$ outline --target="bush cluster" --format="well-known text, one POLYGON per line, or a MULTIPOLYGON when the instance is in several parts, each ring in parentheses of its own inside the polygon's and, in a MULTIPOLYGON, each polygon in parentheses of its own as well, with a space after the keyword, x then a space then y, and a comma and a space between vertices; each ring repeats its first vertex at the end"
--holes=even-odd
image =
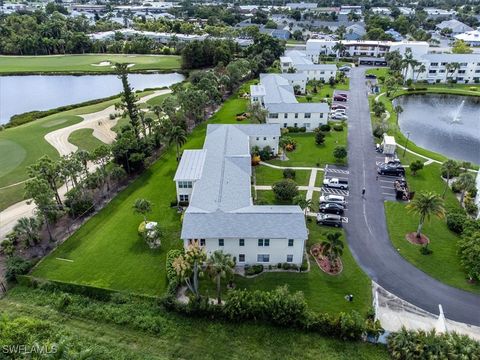
POLYGON ((22 258, 18 256, 12 256, 7 258, 6 263, 6 271, 5 276, 7 281, 17 281, 17 276, 26 274, 30 270, 32 266, 31 262, 22 258))
POLYGON ((320 124, 319 130, 323 132, 329 132, 331 130, 331 126, 328 124, 322 124, 321 126, 320 124))
POLYGON ((283 170, 283 177, 286 179, 295 179, 296 175, 296 171, 294 169, 290 168, 287 168, 283 170))
POLYGON ((256 264, 252 266, 245 265, 245 275, 250 276, 258 274, 264 271, 264 266, 261 264, 256 264))
POLYGON ((333 127, 334 130, 337 131, 343 131, 343 125, 341 124, 335 124, 333 127))
POLYGON ((292 133, 302 133, 306 132, 306 127, 287 127, 288 131, 292 133))
POLYGON ((467 220, 467 216, 462 212, 458 211, 454 212, 447 212, 446 219, 447 227, 453 232, 460 234, 463 232, 464 228, 464 224, 465 224, 467 220))

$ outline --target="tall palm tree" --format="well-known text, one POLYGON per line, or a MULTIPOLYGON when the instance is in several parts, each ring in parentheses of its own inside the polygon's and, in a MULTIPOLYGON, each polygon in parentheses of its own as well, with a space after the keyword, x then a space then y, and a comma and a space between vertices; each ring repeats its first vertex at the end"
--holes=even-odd
POLYGON ((476 183, 475 178, 473 174, 468 172, 463 172, 465 173, 461 173, 455 183, 461 191, 461 197, 460 201, 463 205, 465 194, 466 192, 474 188, 476 183))
POLYGON ((346 45, 341 42, 343 41, 339 41, 331 48, 336 52, 336 56, 337 58, 341 57, 346 50, 346 45))
POLYGON ((181 126, 177 125, 172 125, 170 129, 168 130, 168 134, 167 136, 169 144, 175 144, 176 148, 176 155, 177 161, 179 161, 180 155, 180 147, 184 145, 187 139, 187 134, 185 130, 181 126))
POLYGON ((443 218, 445 215, 444 201, 439 195, 433 192, 423 192, 418 194, 411 203, 407 205, 407 209, 412 212, 420 216, 418 227, 416 233, 417 238, 420 238, 422 229, 424 222, 430 219, 431 215, 435 215, 439 218, 443 218))
POLYGON ((298 195, 293 199, 293 203, 297 205, 304 211, 304 215, 307 216, 308 209, 312 206, 312 200, 310 199, 306 199, 306 197, 302 195, 298 195))
POLYGON ((337 232, 333 233, 328 233, 325 240, 321 242, 322 250, 322 254, 328 258, 331 265, 338 257, 339 257, 343 254, 344 244, 340 238, 342 233, 337 232))
POLYGON ((415 69, 415 67, 419 66, 420 62, 415 59, 410 48, 406 48, 408 49, 405 52, 405 54, 401 62, 402 70, 403 72, 404 84, 410 68, 415 69))
POLYGON ((426 66, 423 64, 421 64, 418 68, 416 74, 417 72, 417 74, 415 78, 415 82, 419 81, 418 80, 419 75, 426 72, 426 66))
POLYGON ((221 250, 217 250, 208 258, 207 263, 207 271, 214 279, 216 283, 217 291, 217 300, 218 304, 221 304, 221 279, 229 277, 233 274, 233 269, 235 264, 230 254, 226 254, 221 250))
POLYGON ((42 226, 42 222, 39 218, 35 217, 21 217, 18 221, 13 230, 25 241, 25 246, 29 247, 37 244, 40 240, 39 232, 40 232, 42 226))
POLYGON ((459 164, 454 160, 449 159, 443 163, 441 168, 442 172, 447 174, 446 184, 442 194, 442 198, 444 198, 447 190, 450 184, 450 179, 451 175, 457 172, 459 168, 459 164))
POLYGON ((447 74, 446 72, 447 79, 447 81, 449 77, 453 77, 453 75, 455 72, 455 71, 459 69, 460 65, 458 62, 454 62, 446 64, 446 66, 447 74))

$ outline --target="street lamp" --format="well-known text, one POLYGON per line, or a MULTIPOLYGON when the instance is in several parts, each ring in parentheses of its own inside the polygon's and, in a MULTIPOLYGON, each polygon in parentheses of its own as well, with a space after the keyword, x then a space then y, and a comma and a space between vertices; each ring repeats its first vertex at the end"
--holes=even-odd
POLYGON ((405 157, 405 155, 409 139, 410 133, 411 132, 407 132, 407 138, 404 149, 403 154, 403 156, 401 157, 405 157))

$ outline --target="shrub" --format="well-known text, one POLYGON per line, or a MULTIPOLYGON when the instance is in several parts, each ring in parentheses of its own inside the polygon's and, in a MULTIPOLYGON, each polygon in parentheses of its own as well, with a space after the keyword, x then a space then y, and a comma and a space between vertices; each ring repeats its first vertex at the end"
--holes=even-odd
POLYGON ((335 124, 333 127, 334 130, 337 131, 343 131, 343 125, 339 124, 335 124))
POLYGON ((412 173, 412 175, 416 175, 416 174, 419 170, 423 169, 424 165, 422 161, 418 160, 414 160, 410 165, 410 169, 412 173))
POLYGON ((419 250, 422 255, 429 255, 433 253, 433 251, 429 248, 425 246, 422 246, 419 250))
POLYGON ((178 202, 177 199, 174 200, 170 202, 170 207, 174 207, 178 206, 178 202))
POLYGON ((340 161, 346 158, 347 156, 347 151, 345 147, 343 146, 337 146, 334 148, 333 155, 337 161, 340 161))
POLYGON ((294 270, 298 270, 299 269, 297 265, 295 264, 291 264, 290 267, 290 269, 294 270))
POLYGON ((278 269, 281 269, 282 267, 282 263, 278 263, 277 266, 278 269))
POLYGON ((173 261, 177 258, 183 254, 183 250, 177 249, 172 249, 167 252, 166 263, 166 273, 167 279, 169 282, 174 281, 177 279, 177 275, 175 270, 172 265, 173 261))
POLYGON ((325 141, 325 134, 323 132, 319 131, 315 133, 315 143, 318 145, 322 145, 325 141))
POLYGON ((301 266, 300 267, 300 271, 303 272, 308 270, 308 265, 307 261, 303 261, 301 266))
POLYGON ((377 125, 377 126, 374 127, 373 131, 373 135, 377 138, 382 138, 385 131, 384 130, 382 127, 377 125))
POLYGON ((283 136, 280 138, 279 145, 280 147, 284 148, 288 151, 292 151, 296 149, 297 143, 297 141, 291 137, 287 136, 283 136))
POLYGON ((256 264, 252 266, 245 266, 245 275, 250 276, 254 275, 259 274, 264 271, 264 266, 261 264, 256 264))
POLYGON ((294 180, 289 179, 285 179, 275 183, 272 188, 273 192, 274 192, 275 196, 278 200, 291 201, 294 197, 298 195, 298 189, 297 185, 294 180))
POLYGON ((448 212, 446 216, 446 220, 447 226, 450 230, 458 234, 462 233, 464 229, 464 224, 465 224, 467 220, 467 216, 464 214, 460 212, 448 212))
POLYGON ((60 311, 64 310, 66 307, 70 305, 72 301, 72 297, 67 293, 61 293, 58 300, 56 305, 56 309, 60 311))
POLYGON ((320 127, 318 129, 323 132, 329 132, 331 130, 331 126, 328 124, 322 124, 324 125, 320 125, 320 127))
POLYGON ((291 267, 289 263, 284 263, 283 262, 282 267, 284 270, 289 270, 291 267))
POLYGON ((6 271, 5 276, 8 281, 16 281, 18 275, 22 275, 26 274, 30 270, 32 266, 31 262, 22 258, 18 256, 11 256, 6 261, 6 271))
POLYGON ((90 193, 77 188, 75 188, 66 193, 65 207, 66 205, 69 209, 69 213, 71 217, 83 216, 93 212, 94 208, 93 198, 90 193))
POLYGON ((474 216, 476 216, 478 211, 478 207, 475 203, 472 197, 466 196, 464 202, 465 209, 468 214, 474 216))
POLYGON ((286 179, 295 179, 296 175, 296 171, 295 170, 290 168, 287 168, 283 170, 283 177, 286 179))
POLYGON ((261 160, 263 161, 270 160, 273 156, 273 152, 270 146, 266 146, 261 150, 259 151, 259 155, 261 160))

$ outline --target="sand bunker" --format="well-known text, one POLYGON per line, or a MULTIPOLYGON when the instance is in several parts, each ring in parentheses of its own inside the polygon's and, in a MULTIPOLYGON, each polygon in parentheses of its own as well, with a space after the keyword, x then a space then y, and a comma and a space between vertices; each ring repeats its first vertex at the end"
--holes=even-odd
POLYGON ((112 65, 111 64, 111 62, 109 61, 103 61, 97 64, 90 64, 93 66, 98 66, 103 67, 112 65))

